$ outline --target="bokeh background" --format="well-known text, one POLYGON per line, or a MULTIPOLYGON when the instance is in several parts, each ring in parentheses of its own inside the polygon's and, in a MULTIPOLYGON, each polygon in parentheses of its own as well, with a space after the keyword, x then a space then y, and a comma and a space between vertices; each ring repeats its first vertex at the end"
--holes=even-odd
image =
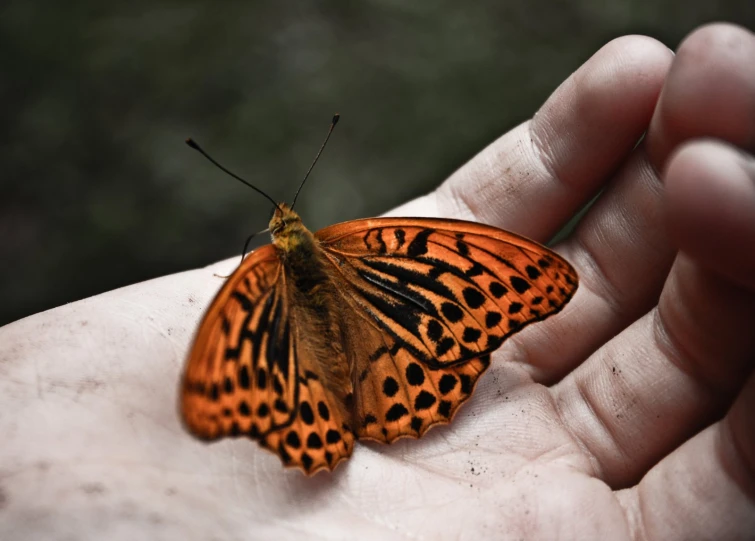
POLYGON ((290 199, 319 146, 333 111, 343 118, 296 207, 310 228, 382 212, 432 188, 491 140, 530 116, 559 83, 608 40, 627 33, 646 33, 673 47, 699 24, 722 19, 755 28, 755 0, 575 0, 568 2, 541 0, 306 2, 253 1, 249 2, 172 1, 130 2, 5 0, 0 7, 0 324, 77 299, 142 280, 203 265, 240 253, 245 236, 266 226, 270 205, 261 197, 227 177, 183 144, 187 135, 196 138, 219 160, 280 200, 290 199))

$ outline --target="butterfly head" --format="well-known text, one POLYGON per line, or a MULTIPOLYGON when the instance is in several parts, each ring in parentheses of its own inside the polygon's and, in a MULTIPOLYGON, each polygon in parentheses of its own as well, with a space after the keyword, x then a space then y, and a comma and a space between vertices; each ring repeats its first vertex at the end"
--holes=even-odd
POLYGON ((277 240, 288 237, 300 230, 304 227, 298 214, 285 203, 280 203, 275 208, 271 219, 269 223, 269 228, 275 244, 277 240))

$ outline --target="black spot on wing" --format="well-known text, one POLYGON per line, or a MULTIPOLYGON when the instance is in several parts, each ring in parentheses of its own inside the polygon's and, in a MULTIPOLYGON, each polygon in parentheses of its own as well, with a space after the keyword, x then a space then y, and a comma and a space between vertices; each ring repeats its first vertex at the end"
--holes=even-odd
POLYGON ((294 449, 299 449, 301 446, 301 441, 297 433, 293 430, 288 432, 285 441, 288 446, 294 449))
POLYGON ((326 404, 322 401, 320 401, 317 406, 319 415, 324 421, 328 421, 330 418, 330 413, 328 408, 326 404))
POLYGON ((434 231, 431 229, 424 229, 416 235, 407 248, 407 255, 411 257, 418 257, 427 253, 428 249, 427 244, 428 238, 434 231))
POLYGON ((247 365, 241 365, 238 370, 238 380, 237 378, 238 383, 241 388, 246 390, 250 389, 251 385, 249 370, 247 365))
POLYGON ((306 472, 307 471, 308 472, 311 468, 313 464, 313 459, 305 452, 303 452, 300 458, 303 466, 306 472))
POLYGON ((455 323, 461 320, 464 316, 464 312, 455 304, 448 302, 444 302, 441 306, 441 311, 444 317, 450 322, 455 323))
POLYGON ((324 446, 322 440, 318 434, 313 432, 308 436, 306 444, 309 449, 320 449, 324 446))
POLYGON ((383 383, 383 394, 388 397, 392 397, 398 392, 399 388, 397 381, 391 376, 387 376, 383 383))
POLYGON ((413 386, 418 386, 423 384, 425 379, 424 370, 420 366, 420 365, 414 362, 407 365, 406 372, 406 377, 409 384, 413 386))
POLYGON ((491 311, 486 313, 485 323, 487 328, 491 328, 496 326, 502 321, 502 316, 499 312, 491 311))
POLYGON ((462 340, 467 343, 473 343, 478 341, 482 333, 479 329, 470 327, 466 327, 463 333, 462 340))
POLYGON ((306 400, 300 404, 299 413, 301 418, 304 423, 311 426, 315 420, 313 411, 310 405, 306 400))
POLYGON ((249 405, 246 401, 242 400, 239 405, 238 408, 239 414, 243 416, 247 417, 251 415, 251 411, 249 405))
POLYGON ((397 249, 401 249, 405 242, 405 237, 406 235, 404 230, 402 229, 398 229, 394 230, 394 235, 396 239, 397 243, 397 249))
POLYGON ((527 281, 518 276, 513 276, 509 279, 512 286, 517 293, 522 294, 529 290, 531 286, 527 281))
POLYGON ((383 238, 382 237, 383 230, 380 228, 376 230, 376 234, 375 235, 378 242, 378 253, 381 254, 385 254, 387 251, 387 247, 385 242, 383 238))
POLYGON ((262 368, 258 369, 257 378, 256 383, 259 390, 265 390, 267 386, 267 375, 266 371, 262 368))
POLYGON ((453 348, 456 343, 454 339, 450 337, 445 337, 437 344, 436 349, 436 354, 439 358, 444 355, 453 348))
POLYGON ((452 391, 455 387, 457 383, 457 379, 454 375, 450 374, 445 374, 440 379, 438 388, 441 394, 445 395, 452 391))
POLYGON ((443 335, 443 327, 436 319, 431 319, 427 325, 427 335, 432 341, 437 343, 443 335))
POLYGON ((463 296, 466 303, 470 308, 474 309, 478 308, 483 305, 486 299, 484 295, 476 288, 468 287, 463 290, 463 296))
POLYGON ((436 397, 432 394, 427 391, 423 390, 416 397, 414 405, 414 409, 418 411, 429 409, 436 401, 436 397))
POLYGON ((403 417, 409 414, 408 410, 403 404, 399 403, 394 403, 391 407, 386 413, 386 421, 390 422, 397 421, 403 417))
POLYGON ((489 290, 495 298, 500 298, 508 292, 508 291, 500 282, 494 281, 489 284, 489 290))
POLYGON ((460 374, 461 387, 461 391, 465 394, 470 394, 472 391, 472 382, 471 377, 467 374, 460 374))

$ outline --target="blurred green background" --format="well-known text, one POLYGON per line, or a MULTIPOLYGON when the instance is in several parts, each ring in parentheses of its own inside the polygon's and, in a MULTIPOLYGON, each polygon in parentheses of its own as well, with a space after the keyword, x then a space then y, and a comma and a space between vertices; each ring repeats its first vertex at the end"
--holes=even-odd
POLYGON ((0 324, 99 292, 238 255, 246 235, 265 227, 271 211, 264 199, 217 170, 183 144, 187 135, 196 138, 217 159, 278 199, 290 199, 319 146, 333 111, 343 118, 296 207, 312 230, 335 222, 377 214, 429 190, 498 135, 529 117, 563 79, 610 39, 628 33, 650 34, 673 48, 696 26, 716 19, 755 27, 755 0, 475 1, 259 2, 54 2, 5 0, 0 8, 1 191, 0 208, 0 324))

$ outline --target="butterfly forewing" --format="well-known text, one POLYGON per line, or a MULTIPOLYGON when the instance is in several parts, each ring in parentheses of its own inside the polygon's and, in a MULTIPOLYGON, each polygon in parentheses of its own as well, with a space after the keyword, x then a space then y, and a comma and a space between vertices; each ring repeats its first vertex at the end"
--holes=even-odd
POLYGON ((194 434, 203 439, 214 439, 227 435, 246 435, 256 439, 291 422, 294 412, 288 405, 296 402, 296 364, 288 315, 288 305, 282 285, 284 279, 281 262, 272 246, 265 246, 251 254, 225 284, 214 300, 198 331, 184 377, 181 407, 185 423, 194 434))
POLYGON ((450 220, 385 218, 355 221, 330 227, 316 233, 326 254, 333 263, 338 273, 354 292, 361 307, 388 332, 429 366, 442 366, 469 360, 497 349, 507 337, 531 323, 558 312, 572 296, 577 286, 577 274, 565 260, 539 244, 489 226, 450 220))

